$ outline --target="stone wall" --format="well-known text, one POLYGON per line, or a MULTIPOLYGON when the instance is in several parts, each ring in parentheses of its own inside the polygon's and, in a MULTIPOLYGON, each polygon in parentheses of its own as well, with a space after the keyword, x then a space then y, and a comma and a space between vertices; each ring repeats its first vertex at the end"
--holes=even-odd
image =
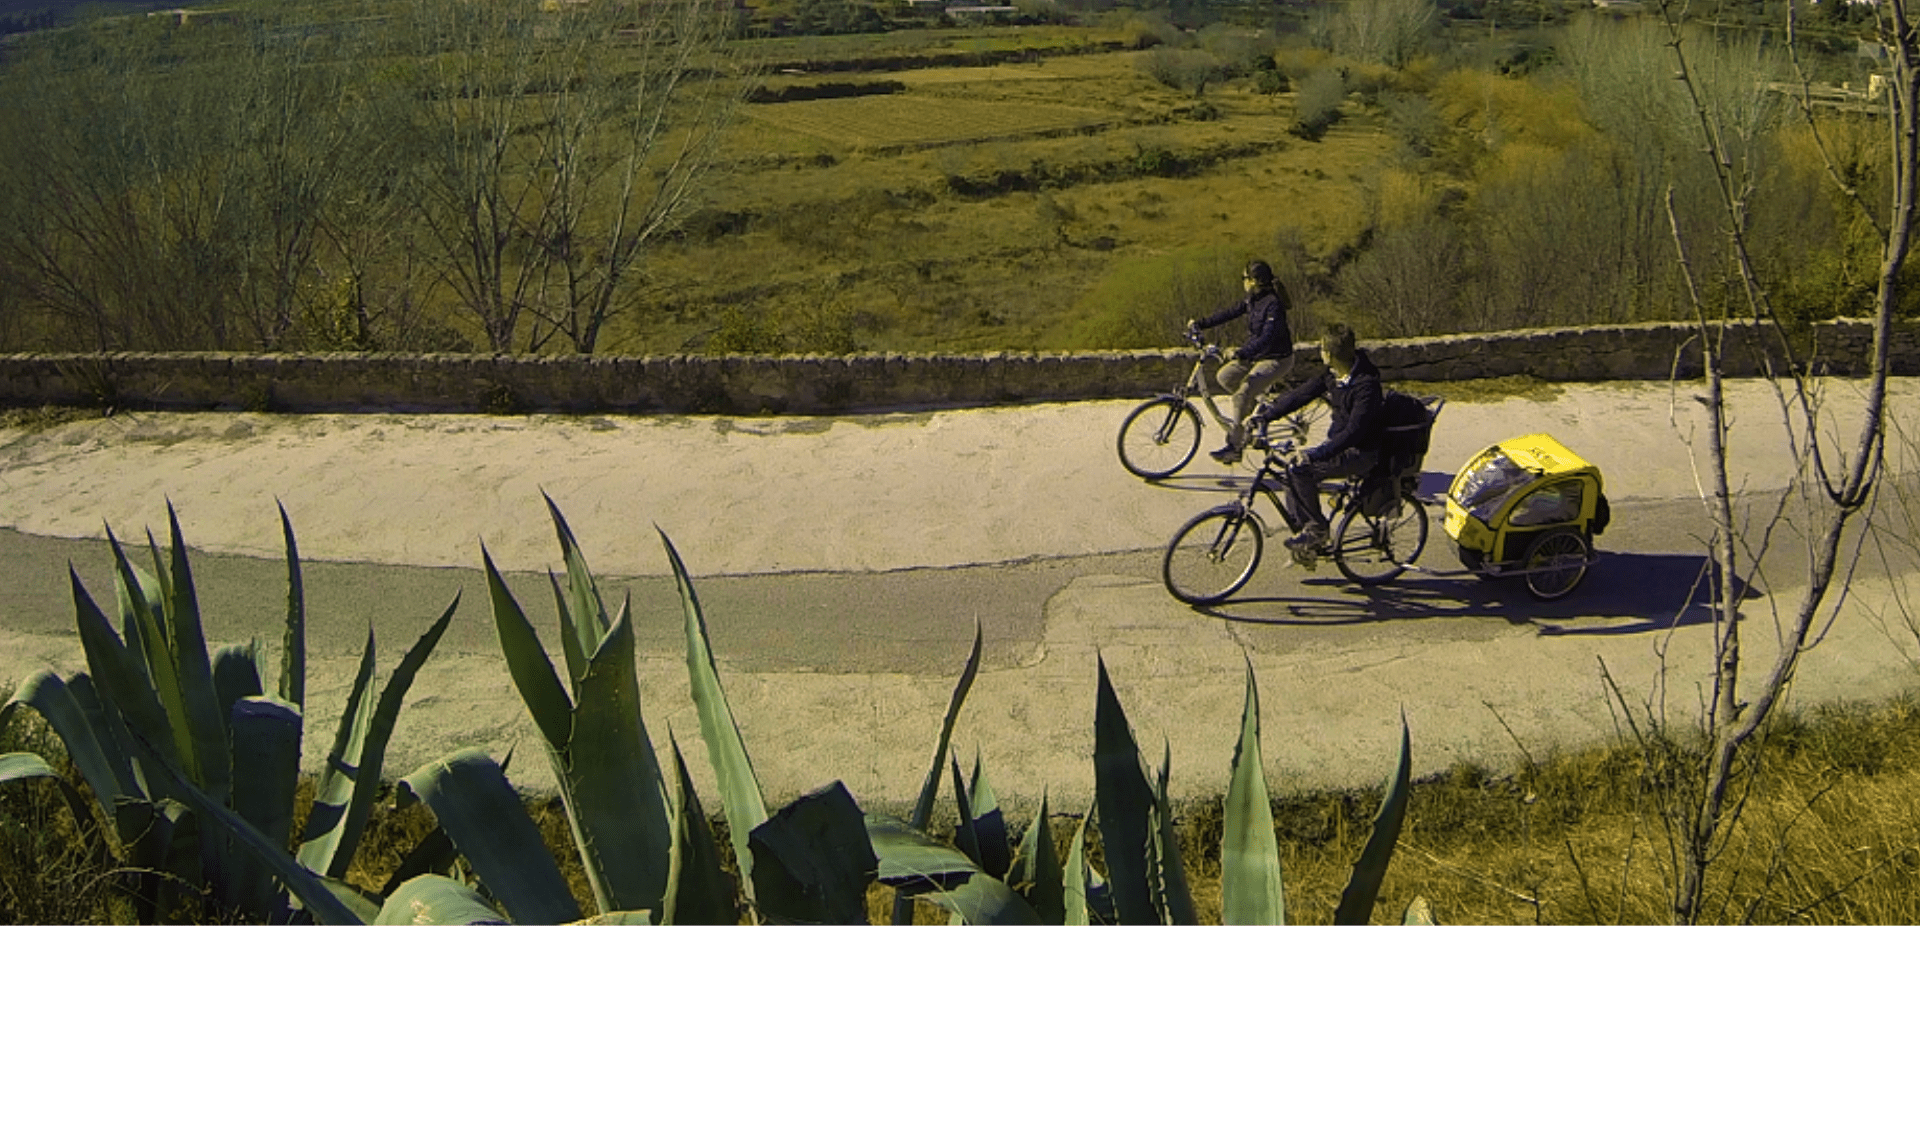
MULTIPOLYGON (((0 355, 0 405, 110 405, 177 410, 246 409, 283 411, 831 413, 1044 401, 1132 398, 1172 387, 1191 367, 1191 351, 1135 351, 1097 353, 881 354, 840 357, 672 356, 667 357, 166 353, 0 355)), ((1391 383, 1440 382, 1525 375, 1546 381, 1664 380, 1675 371, 1689 379, 1701 373, 1695 327, 1681 324, 1638 325, 1528 330, 1363 343, 1391 383)), ((1821 368, 1836 375, 1864 373, 1872 332, 1864 321, 1821 324, 1814 333, 1821 368)), ((1761 374, 1761 335, 1736 327, 1725 349, 1729 374, 1761 374)), ((1892 372, 1920 374, 1920 327, 1904 326, 1895 332, 1892 372)), ((1295 361, 1302 374, 1320 366, 1316 346, 1300 345, 1295 361)))

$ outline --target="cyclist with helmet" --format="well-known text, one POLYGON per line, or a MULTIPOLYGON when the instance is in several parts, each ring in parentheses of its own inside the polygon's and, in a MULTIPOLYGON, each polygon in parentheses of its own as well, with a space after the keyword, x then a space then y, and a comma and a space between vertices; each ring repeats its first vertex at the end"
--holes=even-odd
MULTIPOLYGON (((1233 398, 1234 413, 1225 446, 1210 455, 1225 465, 1238 462, 1245 444, 1248 423, 1257 399, 1293 368, 1293 345, 1287 314, 1291 303, 1268 263, 1256 259, 1248 264, 1243 275, 1244 300, 1203 318, 1188 321, 1189 333, 1210 328, 1244 316, 1248 324, 1248 338, 1212 376, 1212 382, 1233 398)), ((1218 416, 1209 390, 1201 395, 1218 416)))

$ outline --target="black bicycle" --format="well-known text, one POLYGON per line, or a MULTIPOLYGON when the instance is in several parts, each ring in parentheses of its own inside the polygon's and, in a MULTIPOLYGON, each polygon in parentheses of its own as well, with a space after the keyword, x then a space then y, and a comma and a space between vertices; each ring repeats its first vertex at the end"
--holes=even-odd
MULTIPOLYGON (((1233 425, 1207 398, 1205 366, 1221 362, 1223 355, 1218 345, 1205 342, 1198 332, 1187 332, 1187 341, 1201 352, 1186 380, 1166 393, 1152 397, 1131 410, 1121 425, 1116 441, 1119 460, 1128 471, 1150 482, 1165 479, 1186 467, 1198 452, 1203 434, 1202 419, 1193 402, 1201 401, 1222 431, 1233 425)), ((1280 426, 1298 440, 1304 440, 1310 419, 1306 413, 1293 416, 1280 426)), ((1258 400, 1261 406, 1269 404, 1279 391, 1270 391, 1258 400)))
MULTIPOLYGON (((1328 482, 1320 488, 1330 499, 1327 515, 1334 518, 1326 551, 1294 550, 1293 558, 1304 567, 1314 567, 1320 554, 1329 555, 1342 575, 1358 585, 1369 586, 1390 581, 1409 569, 1426 547, 1430 525, 1425 503, 1417 496, 1421 462, 1444 398, 1419 398, 1427 416, 1424 423, 1389 428, 1380 465, 1366 475, 1328 482)), ((1252 445, 1267 454, 1257 472, 1235 501, 1206 510, 1186 522, 1171 539, 1163 558, 1163 580, 1171 595, 1196 607, 1220 603, 1243 587, 1258 568, 1269 529, 1254 506, 1263 494, 1284 519, 1288 514, 1279 496, 1289 470, 1303 460, 1293 439, 1270 441, 1263 429, 1252 445)), ((1295 530, 1291 519, 1278 527, 1295 530)))

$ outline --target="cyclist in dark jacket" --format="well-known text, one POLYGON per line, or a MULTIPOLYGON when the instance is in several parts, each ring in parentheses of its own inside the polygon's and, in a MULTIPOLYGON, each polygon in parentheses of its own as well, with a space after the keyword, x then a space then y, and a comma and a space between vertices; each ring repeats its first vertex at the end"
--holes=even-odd
MULTIPOLYGON (((1248 320, 1248 338, 1230 360, 1221 365, 1211 381, 1232 398, 1234 411, 1225 446, 1211 454, 1217 460, 1229 465, 1238 461, 1245 443, 1246 426, 1257 399, 1293 368, 1293 345, 1287 315, 1289 300, 1266 261, 1250 261, 1242 278, 1247 297, 1241 302, 1189 323, 1189 331, 1204 330, 1243 316, 1248 320)), ((1218 418, 1210 392, 1203 390, 1202 396, 1218 418)))
POLYGON ((1379 371, 1364 351, 1356 350, 1352 328, 1340 323, 1328 326, 1321 340, 1321 356, 1330 369, 1285 393, 1261 417, 1270 420, 1296 412, 1317 397, 1324 397, 1333 411, 1327 438, 1304 453, 1305 460, 1291 468, 1286 486, 1288 520, 1297 533, 1285 543, 1290 549, 1310 553, 1324 548, 1329 528, 1320 498, 1319 485, 1322 480, 1368 474, 1378 461, 1387 423, 1386 401, 1379 371))

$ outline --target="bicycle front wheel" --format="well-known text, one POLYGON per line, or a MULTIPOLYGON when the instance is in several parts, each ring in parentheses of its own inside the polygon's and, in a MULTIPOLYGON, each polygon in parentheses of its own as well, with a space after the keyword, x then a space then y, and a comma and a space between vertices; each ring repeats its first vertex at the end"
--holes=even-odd
POLYGON ((1366 517, 1357 506, 1343 511, 1332 534, 1333 557, 1340 572, 1350 581, 1364 586, 1388 581, 1402 574, 1424 549, 1428 537, 1429 521, 1424 505, 1411 495, 1403 494, 1386 514, 1376 518, 1366 517))
POLYGON ((1197 412, 1187 400, 1164 394, 1138 406, 1126 416, 1117 438, 1119 460, 1128 471, 1146 480, 1159 480, 1176 473, 1190 462, 1197 452, 1201 441, 1202 426, 1197 412))
POLYGON ((1216 507, 1192 518, 1172 537, 1163 559, 1163 583, 1174 597, 1191 605, 1203 606, 1221 602, 1245 585, 1259 565, 1265 536, 1261 522, 1247 506, 1238 503, 1216 507))

